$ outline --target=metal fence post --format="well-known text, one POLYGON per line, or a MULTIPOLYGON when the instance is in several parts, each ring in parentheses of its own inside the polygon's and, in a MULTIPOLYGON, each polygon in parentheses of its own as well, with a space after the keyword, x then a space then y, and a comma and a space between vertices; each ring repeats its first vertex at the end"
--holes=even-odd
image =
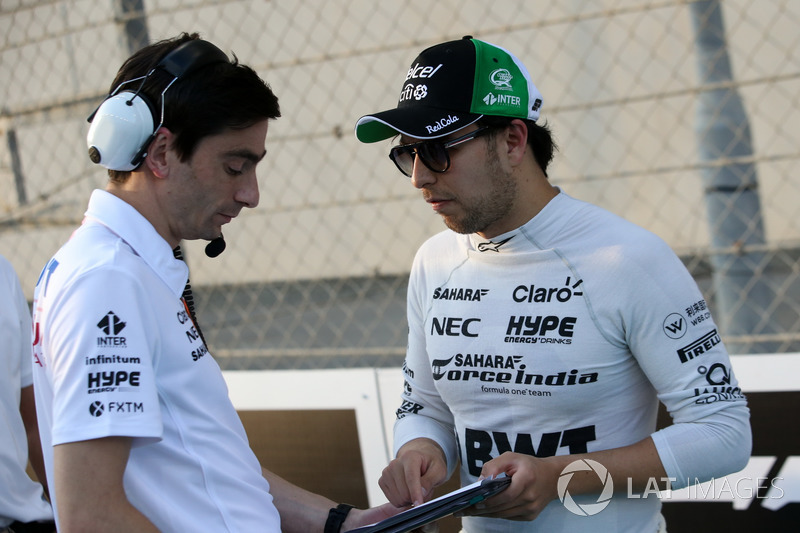
POLYGON ((693 26, 700 88, 696 108, 696 130, 708 221, 710 226, 712 277, 718 311, 716 317, 724 334, 732 339, 728 343, 731 352, 736 353, 752 346, 738 338, 756 333, 764 324, 769 295, 765 286, 758 281, 758 271, 765 267, 766 258, 762 248, 765 243, 756 169, 754 164, 750 125, 739 94, 734 84, 719 0, 708 0, 689 4, 693 26))

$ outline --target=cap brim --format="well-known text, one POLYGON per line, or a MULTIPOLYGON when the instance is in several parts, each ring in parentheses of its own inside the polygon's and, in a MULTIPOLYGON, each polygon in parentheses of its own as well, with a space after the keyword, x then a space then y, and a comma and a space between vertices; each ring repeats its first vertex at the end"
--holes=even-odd
POLYGON ((384 140, 399 134, 416 139, 433 139, 448 135, 479 120, 484 115, 467 113, 461 113, 440 109, 416 105, 413 107, 397 108, 361 117, 357 122, 355 129, 355 133, 358 140, 364 143, 372 143, 384 140))

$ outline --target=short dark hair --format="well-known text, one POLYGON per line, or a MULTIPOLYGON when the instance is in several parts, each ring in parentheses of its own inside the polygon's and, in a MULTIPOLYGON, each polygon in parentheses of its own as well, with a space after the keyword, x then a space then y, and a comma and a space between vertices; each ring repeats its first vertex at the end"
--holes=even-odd
MULTIPOLYGON (((526 124, 528 132, 527 142, 531 149, 535 160, 547 177, 547 168, 552 160, 558 148, 549 125, 545 122, 541 125, 531 120, 525 119, 517 119, 522 121, 526 124)), ((497 116, 484 115, 478 122, 479 125, 488 126, 493 129, 499 130, 504 129, 510 125, 514 118, 497 116)))
MULTIPOLYGON (((178 79, 164 95, 164 126, 175 134, 175 148, 181 161, 187 161, 193 154, 197 145, 203 138, 220 133, 226 129, 239 129, 248 127, 265 119, 275 119, 281 116, 278 100, 267 83, 250 67, 239 63, 235 55, 232 61, 215 63, 205 66, 178 79)), ((147 46, 133 54, 120 68, 110 88, 110 93, 122 82, 146 75, 170 52, 187 41, 199 39, 198 33, 182 33, 178 37, 162 40, 147 46)), ((142 94, 156 107, 156 121, 160 118, 160 94, 173 77, 159 68, 147 80, 142 88, 142 94)), ((129 172, 109 171, 112 180, 123 180, 127 178, 129 172)))

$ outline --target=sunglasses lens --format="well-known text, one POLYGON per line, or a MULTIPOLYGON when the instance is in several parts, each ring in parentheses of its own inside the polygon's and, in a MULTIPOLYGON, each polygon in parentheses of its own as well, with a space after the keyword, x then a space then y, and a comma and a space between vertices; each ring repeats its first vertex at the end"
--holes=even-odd
POLYGON ((413 149, 409 149, 403 145, 398 147, 394 147, 390 152, 390 157, 402 173, 409 177, 412 175, 415 155, 413 149))
POLYGON ((449 156, 446 148, 442 143, 434 141, 428 141, 411 145, 397 146, 391 149, 390 153, 390 157, 402 173, 409 177, 413 174, 414 165, 416 157, 419 157, 426 167, 435 172, 441 173, 448 170, 450 163, 449 156))
POLYGON ((427 167, 436 172, 445 172, 449 166, 449 159, 446 148, 441 143, 433 141, 424 143, 418 148, 418 153, 427 167))

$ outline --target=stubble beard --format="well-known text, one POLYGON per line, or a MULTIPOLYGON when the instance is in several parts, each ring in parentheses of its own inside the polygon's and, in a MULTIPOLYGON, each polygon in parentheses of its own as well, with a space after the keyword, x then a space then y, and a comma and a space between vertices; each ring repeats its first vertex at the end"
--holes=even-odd
POLYGON ((457 233, 468 234, 483 232, 493 224, 507 216, 511 210, 517 197, 517 184, 510 171, 505 171, 500 164, 498 155, 492 143, 488 143, 485 173, 492 186, 490 193, 479 198, 472 198, 466 201, 460 200, 461 205, 466 213, 460 217, 449 215, 443 215, 443 221, 448 228, 457 233))

